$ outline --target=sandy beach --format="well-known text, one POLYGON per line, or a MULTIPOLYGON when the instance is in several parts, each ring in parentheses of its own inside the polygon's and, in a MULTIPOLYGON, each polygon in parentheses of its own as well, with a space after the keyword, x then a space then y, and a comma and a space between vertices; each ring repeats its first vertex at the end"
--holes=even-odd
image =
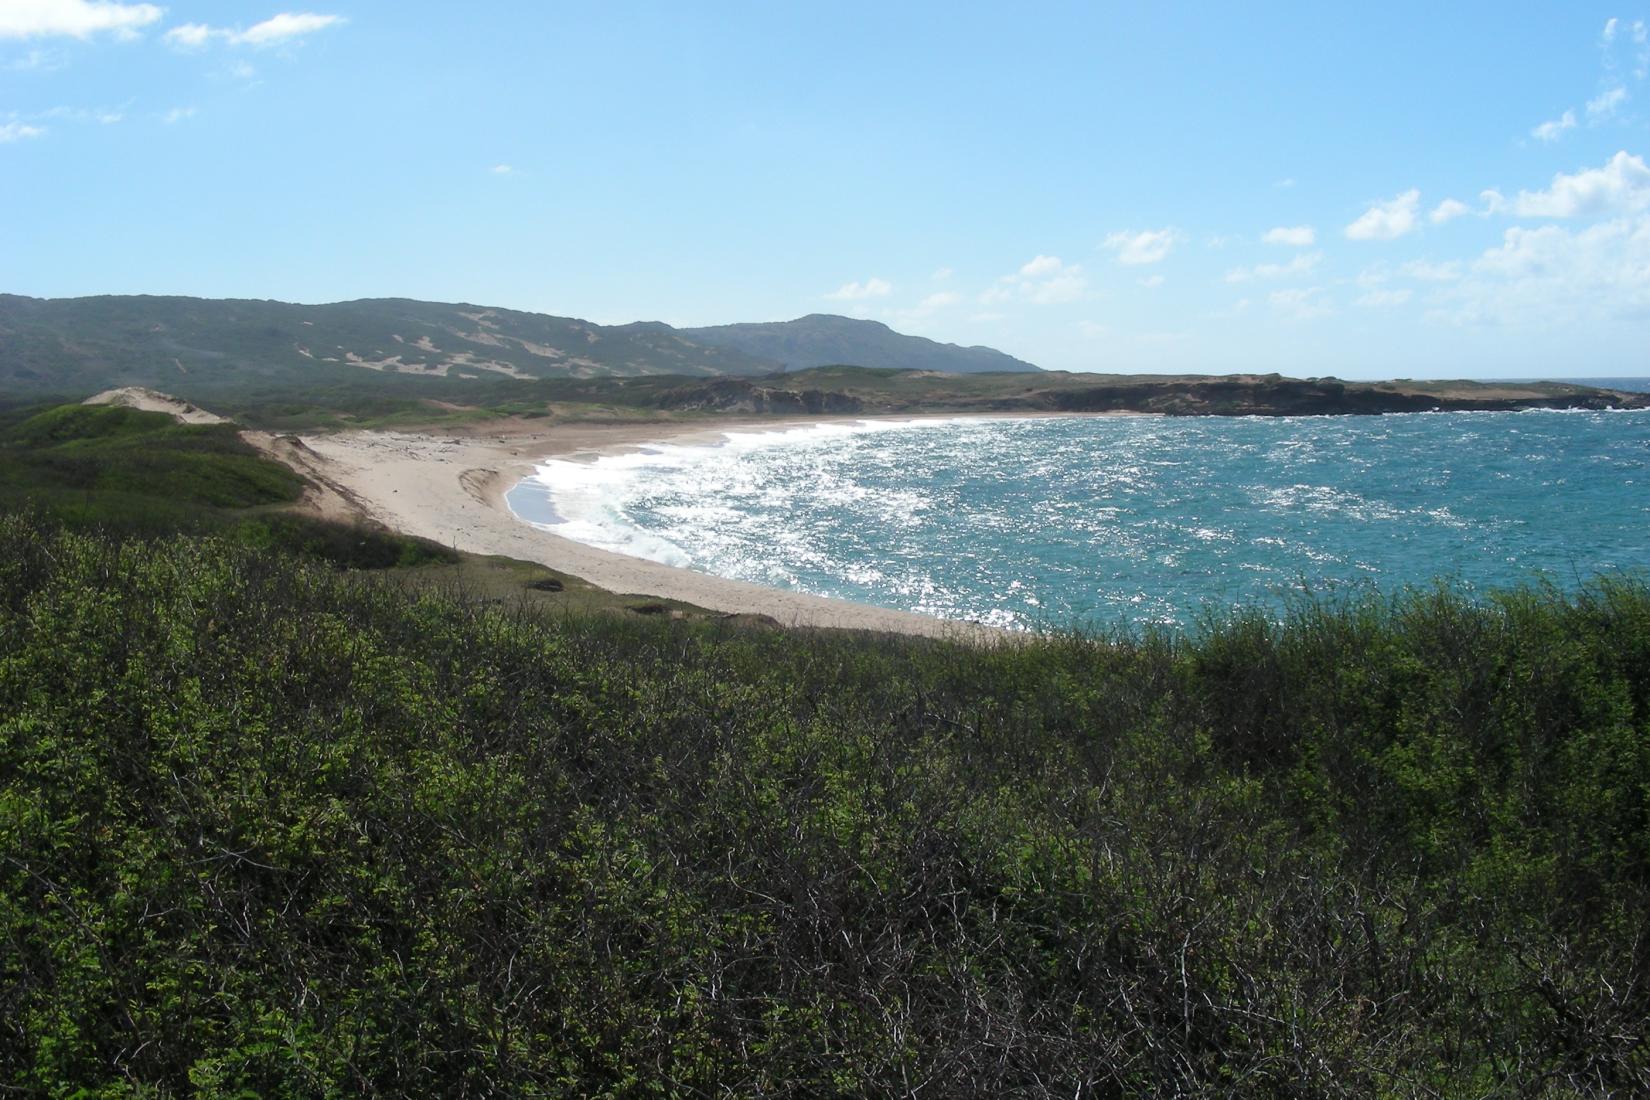
POLYGON ((384 431, 363 431, 295 437, 247 433, 247 439, 307 475, 317 485, 308 504, 319 513, 336 518, 363 518, 464 551, 532 561, 581 578, 613 592, 675 599, 727 614, 764 614, 786 625, 896 632, 946 638, 1001 637, 996 629, 735 581, 594 548, 540 530, 515 517, 505 502, 505 494, 547 457, 595 457, 660 442, 709 442, 734 429, 774 431, 806 424, 853 421, 865 418, 826 417, 809 419, 733 418, 684 424, 638 423, 578 423, 549 425, 529 420, 494 421, 472 431, 436 434, 384 431))

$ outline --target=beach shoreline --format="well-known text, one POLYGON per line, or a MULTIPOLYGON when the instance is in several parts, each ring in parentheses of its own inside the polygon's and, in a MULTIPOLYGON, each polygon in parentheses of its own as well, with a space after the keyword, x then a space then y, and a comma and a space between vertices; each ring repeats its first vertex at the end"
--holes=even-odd
MULTIPOLYGON (((303 473, 314 485, 307 503, 315 513, 334 519, 364 519, 465 552, 532 561, 615 593, 676 600, 726 614, 767 616, 783 625, 898 633, 961 640, 1003 637, 997 628, 737 581, 593 547, 542 530, 514 515, 505 495, 546 458, 588 460, 663 444, 707 444, 736 431, 780 432, 800 427, 881 420, 902 422, 1029 418, 1020 413, 917 416, 722 417, 698 422, 544 422, 524 419, 503 420, 439 433, 365 430, 291 437, 247 432, 248 441, 303 473)), ((1095 414, 1045 414, 1038 418, 1095 414)))

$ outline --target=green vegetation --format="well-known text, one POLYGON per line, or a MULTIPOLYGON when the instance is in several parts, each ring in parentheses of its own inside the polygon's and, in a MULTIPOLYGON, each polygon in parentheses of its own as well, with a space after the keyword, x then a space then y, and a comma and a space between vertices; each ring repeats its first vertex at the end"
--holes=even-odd
POLYGON ((0 504, 16 509, 26 503, 72 520, 140 524, 159 531, 190 525, 204 511, 291 502, 300 496, 303 480, 282 465, 264 459, 240 439, 234 425, 180 425, 167 415, 119 407, 64 405, 10 417, 0 430, 0 504))
POLYGON ((325 560, 341 567, 373 569, 459 560, 457 554, 434 543, 389 532, 330 522, 282 510, 301 496, 304 480, 280 463, 265 458, 242 440, 234 424, 181 425, 165 414, 115 406, 64 405, 18 408, 0 413, 0 510, 28 510, 69 526, 155 537, 180 532, 221 532, 255 547, 290 551, 325 560))
POLYGON ((1650 591, 1636 582, 1507 594, 1479 604, 1442 590, 1376 603, 1302 607, 1283 625, 1239 613, 1191 637, 1051 638, 993 648, 613 616, 550 616, 403 588, 215 537, 120 542, 10 516, 0 526, 0 1077, 20 1093, 95 1095, 938 1095, 1574 1096, 1650 1091, 1650 591))
POLYGON ((1605 393, 1565 384, 1363 383, 1257 375, 1225 377, 1047 373, 989 348, 963 348, 897 334, 876 322, 817 314, 787 322, 680 329, 657 323, 604 326, 580 320, 461 304, 378 299, 310 306, 278 302, 129 295, 47 300, 0 294, 0 328, 7 342, 0 364, 0 391, 37 399, 78 400, 117 386, 147 386, 203 405, 250 426, 280 431, 359 427, 456 426, 503 415, 597 418, 723 411, 782 414, 1133 410, 1192 415, 1373 413, 1433 409, 1644 406, 1650 398, 1605 393))

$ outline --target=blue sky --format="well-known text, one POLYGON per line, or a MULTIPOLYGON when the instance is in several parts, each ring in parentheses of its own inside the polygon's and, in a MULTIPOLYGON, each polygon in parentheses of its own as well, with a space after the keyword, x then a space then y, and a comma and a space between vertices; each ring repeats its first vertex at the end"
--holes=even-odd
POLYGON ((647 318, 694 325, 840 311, 948 342, 992 345, 1050 368, 1119 371, 1269 371, 1354 377, 1650 375, 1650 2, 1597 4, 1178 5, 1149 10, 1096 4, 438 3, 345 1, 312 8, 263 3, 0 0, 0 290, 49 297, 104 293, 173 293, 318 302, 379 295, 459 300, 617 322, 647 318))

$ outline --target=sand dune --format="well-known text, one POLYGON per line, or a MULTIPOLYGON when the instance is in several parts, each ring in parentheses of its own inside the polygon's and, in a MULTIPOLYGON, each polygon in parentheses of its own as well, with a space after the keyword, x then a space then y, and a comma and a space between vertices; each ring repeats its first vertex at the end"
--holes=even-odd
POLYGON ((192 424, 214 424, 227 422, 225 418, 204 410, 190 403, 171 396, 141 387, 124 387, 105 391, 85 400, 82 404, 123 406, 146 411, 166 413, 183 423, 192 424))

